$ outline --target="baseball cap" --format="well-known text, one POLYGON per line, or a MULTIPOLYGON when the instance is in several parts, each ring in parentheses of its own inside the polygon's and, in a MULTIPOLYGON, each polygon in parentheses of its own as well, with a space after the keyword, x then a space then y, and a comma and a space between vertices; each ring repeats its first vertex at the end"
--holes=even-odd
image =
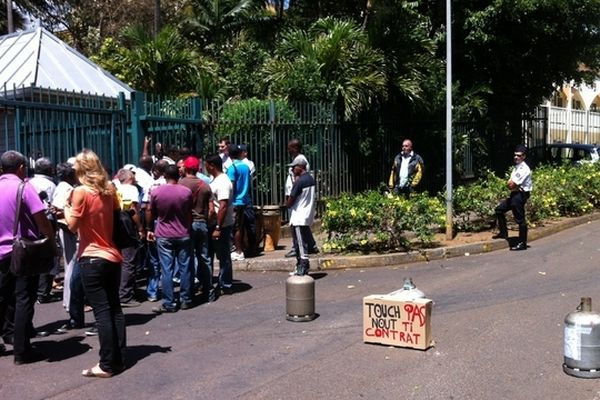
POLYGON ((307 161, 304 159, 297 159, 299 160, 295 160, 291 163, 287 165, 288 167, 301 166, 306 167, 307 165, 307 161))
POLYGON ((199 159, 193 156, 189 156, 184 160, 183 166, 187 169, 198 171, 200 166, 199 159))
POLYGON ((244 151, 247 152, 248 150, 248 148, 246 144, 240 144, 238 147, 240 151, 244 151))
POLYGON ((127 164, 123 166, 123 169, 128 170, 134 172, 135 172, 136 168, 135 165, 131 164, 127 164))

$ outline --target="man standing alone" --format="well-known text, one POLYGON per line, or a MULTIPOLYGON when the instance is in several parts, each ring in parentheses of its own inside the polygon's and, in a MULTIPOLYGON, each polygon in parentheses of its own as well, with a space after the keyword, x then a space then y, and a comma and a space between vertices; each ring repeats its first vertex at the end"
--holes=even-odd
POLYGON ((286 203, 287 207, 291 210, 290 225, 292 229, 294 248, 296 255, 297 262, 295 275, 304 275, 308 273, 309 269, 309 260, 310 238, 312 238, 311 226, 314 221, 315 207, 314 208, 315 196, 315 180, 306 170, 307 164, 305 160, 298 160, 289 165, 292 169, 293 173, 296 178, 286 203))
POLYGON ((424 163, 422 158, 413 151, 413 145, 411 140, 407 139, 403 141, 402 150, 394 159, 388 185, 389 189, 393 191, 396 195, 402 195, 408 199, 419 183, 423 175, 424 163))
POLYGON ((527 249, 527 235, 528 231, 527 226, 525 209, 525 205, 530 196, 532 186, 531 170, 525 162, 527 152, 527 148, 523 145, 518 145, 515 150, 514 155, 514 160, 515 166, 507 183, 507 186, 511 192, 509 198, 502 200, 495 210, 496 216, 498 222, 499 232, 494 238, 508 238, 507 224, 505 214, 508 210, 512 210, 515 221, 518 225, 519 229, 519 241, 516 245, 511 247, 509 250, 518 251, 527 249))

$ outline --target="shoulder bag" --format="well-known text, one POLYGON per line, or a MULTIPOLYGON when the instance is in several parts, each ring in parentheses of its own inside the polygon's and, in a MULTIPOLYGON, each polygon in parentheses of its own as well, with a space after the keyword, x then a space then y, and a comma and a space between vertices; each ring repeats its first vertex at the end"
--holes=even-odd
POLYGON ((37 239, 29 239, 21 236, 17 236, 17 231, 23 198, 23 193, 25 182, 22 182, 19 187, 17 193, 16 212, 13 227, 13 241, 10 271, 13 275, 20 276, 27 276, 36 275, 49 272, 52 267, 55 252, 51 241, 48 237, 44 237, 37 239))

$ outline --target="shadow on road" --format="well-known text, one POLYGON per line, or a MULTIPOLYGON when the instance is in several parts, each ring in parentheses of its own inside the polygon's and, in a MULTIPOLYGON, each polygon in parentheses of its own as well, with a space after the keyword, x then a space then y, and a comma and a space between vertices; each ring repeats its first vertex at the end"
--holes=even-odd
POLYGON ((323 278, 327 276, 327 273, 321 272, 317 272, 319 273, 309 273, 309 277, 310 275, 314 280, 318 280, 323 278))
POLYGON ((234 280, 232 286, 233 292, 235 293, 239 293, 248 291, 248 290, 252 289, 252 286, 251 285, 240 281, 234 280))
POLYGON ((126 312, 125 317, 126 326, 128 326, 143 325, 147 323, 151 320, 157 317, 158 315, 154 313, 148 313, 144 314, 138 313, 127 313, 126 312))
POLYGON ((126 352, 126 356, 128 368, 131 368, 141 360, 155 353, 167 353, 172 351, 172 347, 163 347, 155 345, 138 345, 136 346, 128 346, 126 352))
POLYGON ((51 340, 35 341, 35 349, 47 356, 47 362, 57 362, 76 357, 89 351, 92 347, 86 343, 82 343, 84 336, 75 336, 60 340, 51 340))

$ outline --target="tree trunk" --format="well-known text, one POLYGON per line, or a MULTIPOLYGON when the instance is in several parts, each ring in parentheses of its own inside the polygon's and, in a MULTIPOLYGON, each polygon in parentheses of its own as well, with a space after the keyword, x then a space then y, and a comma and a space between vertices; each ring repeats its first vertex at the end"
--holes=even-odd
POLYGON ((6 0, 7 22, 7 33, 9 33, 9 34, 14 32, 13 12, 12 5, 12 0, 6 0))
POLYGON ((161 5, 160 0, 154 0, 154 36, 156 39, 161 28, 161 5))

